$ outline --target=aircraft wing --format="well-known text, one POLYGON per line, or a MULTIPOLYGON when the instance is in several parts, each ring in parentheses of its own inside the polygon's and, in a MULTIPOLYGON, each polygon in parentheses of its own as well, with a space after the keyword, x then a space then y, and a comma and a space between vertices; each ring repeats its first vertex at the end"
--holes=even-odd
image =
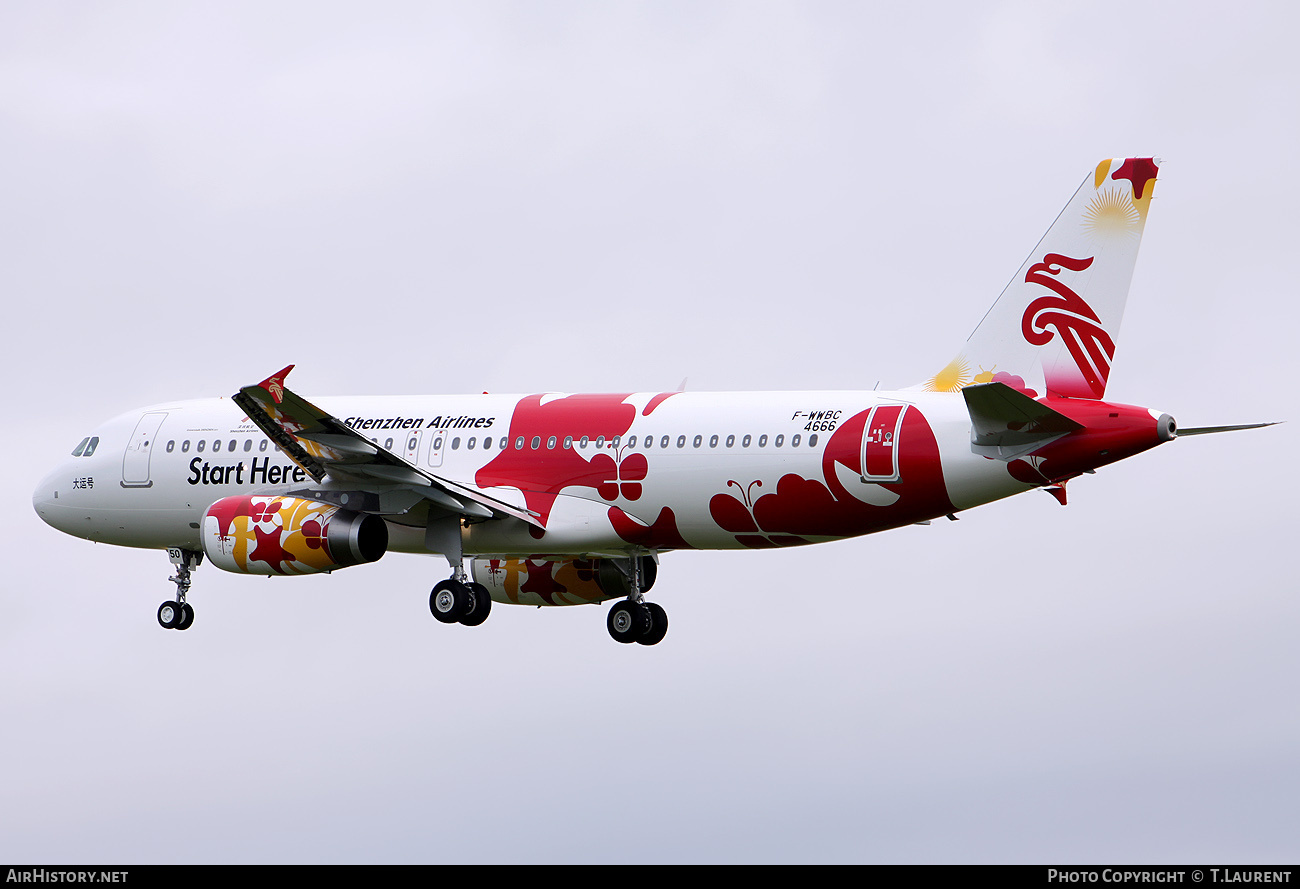
MULTIPOLYGON (((331 415, 284 387, 284 379, 294 366, 290 365, 258 384, 241 388, 232 398, 285 455, 307 473, 318 485, 328 483, 330 490, 313 492, 313 496, 333 502, 337 495, 359 493, 363 512, 406 512, 417 498, 400 494, 414 494, 442 512, 483 520, 511 517, 542 527, 537 515, 421 469, 364 436, 331 415)), ((358 504, 345 498, 340 503, 355 508, 358 504)))

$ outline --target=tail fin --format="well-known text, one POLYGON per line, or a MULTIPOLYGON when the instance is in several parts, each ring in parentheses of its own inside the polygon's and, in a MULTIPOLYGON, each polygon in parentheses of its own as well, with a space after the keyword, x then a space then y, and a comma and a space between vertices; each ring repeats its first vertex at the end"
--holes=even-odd
POLYGON ((1104 159, 1089 175, 953 361, 919 388, 931 391, 956 391, 972 383, 998 381, 1028 393, 1096 399, 1104 397, 1117 336, 1160 161, 1153 158, 1104 159))

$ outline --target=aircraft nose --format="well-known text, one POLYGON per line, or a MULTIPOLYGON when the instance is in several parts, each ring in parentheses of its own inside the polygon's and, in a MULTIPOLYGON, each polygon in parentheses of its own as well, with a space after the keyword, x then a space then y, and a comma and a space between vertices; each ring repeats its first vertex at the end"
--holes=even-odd
POLYGON ((33 508, 40 517, 48 523, 47 515, 50 507, 54 505, 56 491, 54 485, 54 473, 50 473, 41 480, 33 492, 32 499, 33 508))
POLYGON ((47 524, 59 530, 67 531, 65 517, 66 509, 60 507, 60 480, 66 480, 69 474, 56 469, 45 476, 36 487, 32 496, 33 507, 38 516, 47 524))

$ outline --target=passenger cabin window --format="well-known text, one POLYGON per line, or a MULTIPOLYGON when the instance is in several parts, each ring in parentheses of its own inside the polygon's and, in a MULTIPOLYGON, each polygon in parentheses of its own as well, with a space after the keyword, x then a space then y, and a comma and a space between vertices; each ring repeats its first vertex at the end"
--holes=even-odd
POLYGON ((205 440, 199 439, 196 443, 196 451, 200 453, 204 452, 205 444, 205 440))
POLYGON ((531 441, 531 449, 535 450, 539 448, 541 441, 540 436, 534 436, 531 441))
POLYGON ((259 451, 263 452, 267 450, 268 446, 269 440, 264 438, 259 443, 259 451))
POLYGON ((725 443, 727 448, 733 448, 735 441, 735 435, 728 435, 725 443))
POLYGON ((477 439, 474 437, 470 437, 467 441, 466 445, 467 449, 471 450, 475 448, 477 439))
POLYGON ((228 443, 228 450, 232 453, 236 451, 236 441, 232 439, 228 443))
MULTIPOLYGON (((391 450, 393 446, 393 438, 387 438, 384 446, 386 450, 391 450)), ((244 450, 248 450, 247 446, 244 450)), ((251 444, 251 441, 248 443, 251 444)))
POLYGON ((243 451, 247 452, 251 451, 252 447, 252 438, 245 439, 243 451))
POLYGON ((519 450, 523 449, 524 443, 524 436, 518 436, 515 441, 515 449, 519 450))
POLYGON ((453 438, 451 444, 451 450, 458 450, 461 442, 461 440, 458 436, 453 438))
POLYGON ((548 437, 547 444, 547 449, 554 449, 556 445, 557 441, 557 437, 553 435, 548 437))
POLYGON ((768 441, 768 437, 765 433, 759 436, 758 447, 765 447, 768 441))
POLYGON ((666 435, 661 437, 660 446, 662 448, 668 448, 670 445, 670 436, 666 435))
POLYGON ((742 442, 742 447, 747 448, 750 446, 751 440, 751 435, 748 434, 743 437, 742 442))
POLYGON ((817 434, 810 434, 808 443, 809 447, 815 447, 817 444, 818 438, 817 434))
POLYGON ((566 436, 563 443, 563 447, 566 449, 571 449, 573 444, 573 436, 566 436))
POLYGON ((212 451, 215 453, 220 452, 221 444, 220 440, 213 440, 212 445, 212 451))
POLYGON ((188 452, 190 447, 190 441, 185 439, 182 443, 181 448, 182 453, 188 452))
POLYGON ((169 453, 173 452, 175 444, 174 440, 169 440, 166 447, 166 452, 169 453))
POLYGON ((715 434, 710 437, 709 448, 717 448, 719 441, 719 436, 715 434))
POLYGON ((702 443, 702 435, 695 435, 693 441, 693 448, 699 448, 702 443))

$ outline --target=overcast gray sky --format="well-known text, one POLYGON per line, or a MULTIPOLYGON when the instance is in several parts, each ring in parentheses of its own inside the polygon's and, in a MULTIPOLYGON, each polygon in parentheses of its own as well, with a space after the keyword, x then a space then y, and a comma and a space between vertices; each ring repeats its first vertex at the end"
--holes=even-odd
POLYGON ((796 551, 666 555, 654 593, 672 620, 659 647, 617 646, 604 632, 605 608, 498 608, 478 630, 436 624, 426 601, 446 562, 402 555, 326 577, 266 580, 198 570, 192 631, 162 632, 153 611, 173 591, 164 554, 93 545, 44 527, 29 505, 33 486, 98 421, 149 402, 227 394, 292 362, 301 394, 664 390, 851 388, 916 384, 945 365, 1088 171, 1104 156, 1163 156, 1108 396, 1169 411, 1185 426, 1296 418, 1297 11, 1280 3, 260 3, 9 3, 0 8, 0 284, 9 336, 1 359, 12 393, 2 457, 5 575, 0 611, 0 860, 58 862, 772 861, 1293 862, 1300 856, 1295 426, 1177 441, 1071 484, 1069 508, 1035 491, 936 525, 796 551))

